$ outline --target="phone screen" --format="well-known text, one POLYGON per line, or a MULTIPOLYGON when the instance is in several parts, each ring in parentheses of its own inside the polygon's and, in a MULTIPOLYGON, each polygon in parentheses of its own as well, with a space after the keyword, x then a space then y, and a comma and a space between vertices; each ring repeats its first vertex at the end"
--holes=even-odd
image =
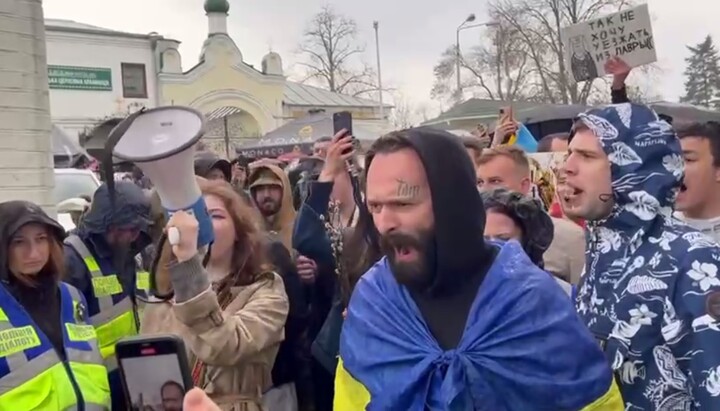
MULTIPOLYGON (((352 116, 350 112, 344 111, 344 112, 333 113, 333 123, 334 135, 344 129, 348 131, 346 135, 353 135, 352 122, 352 116)), ((344 151, 343 154, 347 154, 344 151)), ((355 143, 355 141, 352 142, 355 143)))
POLYGON ((347 130, 347 134, 351 135, 353 134, 352 123, 352 116, 350 112, 343 111, 345 112, 339 112, 333 114, 333 125, 334 133, 336 134, 343 129, 347 130))
POLYGON ((166 341, 144 342, 139 341, 134 343, 120 343, 117 347, 118 358, 128 398, 129 408, 133 411, 161 410, 166 411, 182 411, 184 394, 189 388, 186 361, 182 344, 178 345, 176 341, 166 341))

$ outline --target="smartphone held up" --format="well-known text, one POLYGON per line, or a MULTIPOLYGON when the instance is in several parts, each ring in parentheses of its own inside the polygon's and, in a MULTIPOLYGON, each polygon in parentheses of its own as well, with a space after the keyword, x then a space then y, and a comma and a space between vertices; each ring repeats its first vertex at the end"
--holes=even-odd
MULTIPOLYGON (((333 114, 333 133, 335 135, 343 130, 347 130, 346 131, 345 135, 353 136, 353 132, 352 116, 350 112, 346 111, 342 111, 333 114)), ((350 150, 345 150, 342 154, 347 154, 350 150)), ((355 142, 353 137, 353 144, 355 142)))
POLYGON ((517 139, 516 132, 517 134, 517 123, 514 117, 513 107, 506 107, 500 108, 499 113, 498 124, 501 126, 497 128, 503 131, 504 137, 503 135, 500 144, 514 144, 517 139))
POLYGON ((133 411, 161 410, 166 411, 182 411, 185 393, 193 387, 191 374, 183 341, 175 335, 156 335, 125 338, 119 341, 116 346, 116 355, 124 389, 129 407, 133 411))

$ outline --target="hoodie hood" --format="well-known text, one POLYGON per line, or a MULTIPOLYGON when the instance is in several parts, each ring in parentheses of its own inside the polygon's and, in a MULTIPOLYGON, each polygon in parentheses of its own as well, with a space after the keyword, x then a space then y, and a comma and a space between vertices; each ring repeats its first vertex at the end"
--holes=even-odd
POLYGON ((195 175, 206 178, 209 172, 214 169, 219 169, 223 174, 226 181, 230 182, 232 175, 232 168, 231 163, 223 159, 211 152, 203 151, 196 153, 194 159, 194 169, 195 175))
POLYGON ((91 236, 96 240, 102 239, 110 226, 136 227, 141 232, 131 250, 138 252, 147 246, 151 241, 149 230, 151 223, 151 201, 141 188, 133 183, 125 181, 120 181, 114 183, 115 203, 111 204, 109 190, 107 184, 103 184, 95 191, 89 210, 83 215, 78 228, 78 234, 82 237, 91 236))
POLYGON ((269 219, 265 217, 265 226, 268 231, 275 232, 279 235, 281 241, 290 252, 292 249, 292 233, 296 212, 293 206, 292 191, 287 175, 282 169, 274 165, 266 163, 252 167, 248 181, 248 186, 251 187, 254 182, 268 173, 268 172, 275 176, 282 189, 282 200, 280 209, 276 215, 269 219))
MULTIPOLYGON (((608 273, 629 275, 640 264, 647 261, 645 256, 633 257, 640 245, 648 242, 648 236, 659 236, 658 231, 662 231, 667 224, 673 222, 672 207, 681 183, 684 165, 678 138, 669 124, 659 118, 652 110, 645 106, 626 103, 589 111, 579 117, 598 138, 610 162, 612 189, 615 202, 611 214, 605 219, 587 222, 588 230, 584 279, 590 284, 608 273)), ((587 285, 583 285, 580 294, 591 292, 587 285)))
POLYGON ((12 236, 26 224, 35 223, 41 224, 47 227, 50 233, 61 245, 66 235, 64 228, 57 222, 51 218, 38 206, 33 203, 22 201, 9 201, 0 203, 0 280, 4 281, 8 281, 9 277, 8 266, 8 250, 12 236))
POLYGON ((638 231, 650 226, 659 218, 671 218, 673 206, 682 181, 684 164, 679 141, 671 126, 666 122, 660 119, 656 113, 646 106, 626 103, 589 111, 580 115, 581 119, 599 139, 601 144, 611 163, 611 175, 613 195, 615 203, 612 213, 605 219, 588 223, 592 227, 604 227, 629 233, 638 231))
MULTIPOLYGON (((713 376, 703 376, 704 368, 714 369, 719 361, 705 347, 714 346, 717 335, 710 331, 717 323, 715 299, 720 291, 717 275, 717 258, 720 252, 716 242, 672 217, 670 210, 683 177, 683 164, 679 142, 669 125, 644 106, 623 104, 587 113, 581 118, 599 137, 611 163, 613 195, 618 203, 610 216, 603 221, 588 222, 589 232, 585 271, 578 286, 575 301, 578 314, 601 345, 614 373, 622 377, 622 398, 642 410, 679 408, 665 405, 682 403, 680 409, 693 409, 693 387, 711 383, 713 376), (681 382, 673 388, 651 396, 657 380, 673 373, 683 378, 667 377, 681 382), (628 372, 627 364, 641 363, 648 378, 640 378, 628 372), (696 383, 689 384, 686 375, 699 376, 696 383), (690 364, 680 373, 677 363, 690 364)), ((718 409, 717 402, 707 401, 708 408, 718 409)))
MULTIPOLYGON (((427 256, 433 270, 434 279, 429 290, 431 295, 451 294, 462 287, 472 275, 484 274, 484 270, 491 264, 494 254, 484 240, 485 214, 483 205, 476 183, 476 174, 472 163, 460 139, 448 132, 428 127, 417 127, 405 131, 413 148, 418 154, 425 170, 430 188, 435 222, 434 233, 434 256, 427 256)), ((369 168, 372 157, 366 157, 365 171, 369 168)))

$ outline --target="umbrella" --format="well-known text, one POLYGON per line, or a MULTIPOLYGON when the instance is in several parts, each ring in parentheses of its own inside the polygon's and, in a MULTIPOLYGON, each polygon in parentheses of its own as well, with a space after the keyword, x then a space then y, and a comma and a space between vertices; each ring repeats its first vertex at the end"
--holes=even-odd
POLYGON ((549 104, 544 104, 531 108, 519 110, 515 114, 518 121, 526 125, 558 120, 572 120, 590 107, 583 105, 571 105, 549 104))
POLYGON ((60 168, 65 167, 73 167, 82 157, 89 159, 92 157, 79 144, 75 142, 73 138, 68 135, 67 132, 57 125, 52 125, 51 136, 53 155, 55 166, 60 168))
POLYGON ((462 138, 470 138, 475 137, 472 133, 472 132, 466 130, 460 129, 453 129, 451 130, 447 130, 447 132, 448 132, 462 138))
MULTIPOLYGON (((311 143, 322 137, 330 137, 334 135, 333 120, 331 113, 320 112, 311 114, 301 118, 293 120, 270 132, 261 138, 257 144, 267 146, 282 145, 304 143, 311 143)), ((375 130, 378 128, 355 120, 353 126, 353 134, 356 139, 373 141, 381 135, 384 130, 375 130)))
POLYGON ((535 138, 539 140, 548 135, 563 132, 569 132, 573 124, 574 119, 581 113, 590 108, 587 106, 579 105, 544 104, 531 108, 519 110, 516 114, 516 119, 525 125, 535 138))
POLYGON ((67 132, 57 125, 52 125, 51 133, 53 154, 55 156, 60 156, 64 155, 71 156, 86 154, 86 151, 75 142, 67 133, 67 132))
POLYGON ((241 147, 237 149, 239 154, 250 158, 275 157, 294 152, 300 152, 308 154, 311 152, 314 141, 324 136, 332 136, 332 117, 324 113, 313 113, 302 118, 291 121, 276 129, 268 133, 254 144, 241 147))
POLYGON ((649 106, 659 114, 671 117, 674 124, 692 122, 720 121, 720 112, 711 110, 703 107, 682 103, 676 103, 664 101, 652 103, 649 106))
MULTIPOLYGON (((330 137, 334 135, 332 113, 319 112, 310 114, 298 119, 293 120, 268 133, 254 144, 237 148, 238 154, 251 158, 268 157, 276 157, 293 152, 300 152, 311 155, 312 146, 315 141, 322 137, 330 137)), ((364 124, 356 120, 353 125, 353 135, 360 143, 373 141, 386 132, 384 122, 378 125, 374 124, 364 124)))
POLYGON ((290 152, 281 155, 276 158, 279 160, 288 163, 296 159, 298 159, 306 157, 305 153, 299 152, 290 152))

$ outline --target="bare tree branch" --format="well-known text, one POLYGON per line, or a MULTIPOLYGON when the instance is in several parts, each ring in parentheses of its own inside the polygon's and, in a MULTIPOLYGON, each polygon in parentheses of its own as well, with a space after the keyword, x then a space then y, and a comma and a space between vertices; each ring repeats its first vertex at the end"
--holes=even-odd
POLYGON ((390 119, 393 125, 397 129, 404 129, 412 127, 416 124, 416 115, 417 109, 413 106, 412 102, 397 92, 393 97, 394 105, 394 109, 390 119))
POLYGON ((336 13, 331 6, 324 6, 313 18, 309 23, 304 33, 304 38, 298 49, 299 54, 303 55, 305 59, 297 64, 305 69, 302 81, 318 80, 320 86, 334 92, 352 95, 357 95, 379 91, 375 81, 375 71, 357 59, 365 52, 365 48, 356 42, 357 26, 356 21, 336 13))
POLYGON ((443 53, 438 64, 434 67, 435 81, 431 94, 436 98, 443 98, 451 102, 461 99, 463 95, 458 95, 455 84, 457 80, 456 66, 459 58, 461 77, 460 82, 462 90, 476 96, 496 100, 522 100, 528 98, 529 80, 527 73, 531 68, 527 63, 527 51, 524 43, 518 40, 519 33, 510 24, 502 24, 496 27, 488 28, 484 37, 492 40, 474 46, 466 53, 458 53, 455 46, 449 46, 443 53))
MULTIPOLYGON (((564 47, 561 40, 561 28, 617 10, 631 4, 633 0, 492 0, 489 6, 490 15, 497 21, 517 32, 516 39, 524 46, 521 50, 526 55, 524 60, 519 59, 515 61, 519 68, 521 61, 530 66, 522 71, 524 92, 518 92, 549 103, 586 103, 588 99, 595 89, 593 80, 581 86, 573 82, 566 71, 564 47)), ((507 86, 513 82, 520 87, 518 78, 505 72, 507 86)))

